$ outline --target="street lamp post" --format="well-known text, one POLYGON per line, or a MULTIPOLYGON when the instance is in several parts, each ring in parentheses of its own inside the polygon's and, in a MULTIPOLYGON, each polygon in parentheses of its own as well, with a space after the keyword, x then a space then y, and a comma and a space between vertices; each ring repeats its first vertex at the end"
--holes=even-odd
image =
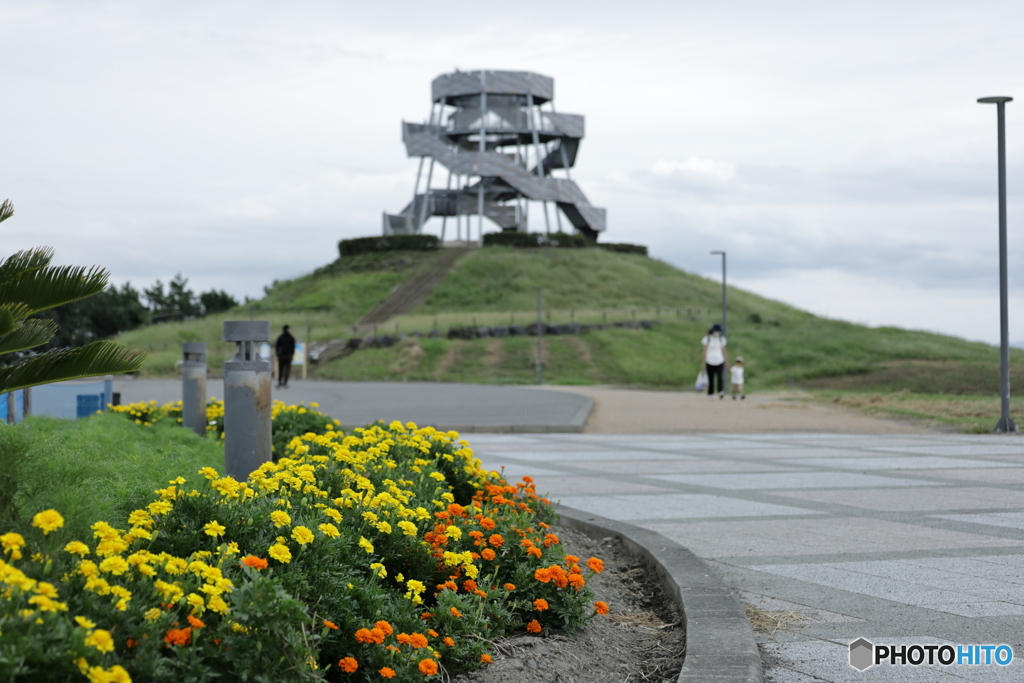
POLYGON ((715 255, 720 254, 722 258, 722 306, 722 333, 725 337, 727 330, 727 294, 726 271, 726 251, 711 251, 710 254, 715 255))
POLYGON ((997 105, 998 151, 999 228, 1000 305, 1000 369, 1001 373, 1000 382, 1001 416, 994 429, 998 433, 1009 433, 1016 432, 1017 428, 1010 415, 1009 358, 1007 244, 1006 171, 1005 146, 1005 103, 1012 101, 1012 97, 1002 96, 978 98, 978 103, 993 103, 997 105))

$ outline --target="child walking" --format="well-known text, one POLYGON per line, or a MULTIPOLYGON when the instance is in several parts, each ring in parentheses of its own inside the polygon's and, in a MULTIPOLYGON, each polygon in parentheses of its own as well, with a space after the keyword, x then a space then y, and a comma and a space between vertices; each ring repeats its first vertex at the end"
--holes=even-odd
POLYGON ((742 357, 737 357, 730 369, 730 375, 732 395, 732 399, 736 401, 738 393, 741 400, 745 400, 744 385, 744 370, 742 357))

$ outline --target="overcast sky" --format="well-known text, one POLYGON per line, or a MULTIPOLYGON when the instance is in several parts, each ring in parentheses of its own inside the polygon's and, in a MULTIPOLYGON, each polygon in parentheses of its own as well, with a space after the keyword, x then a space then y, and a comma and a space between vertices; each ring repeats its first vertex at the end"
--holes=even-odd
POLYGON ((862 1, 855 3, 787 2, 517 2, 468 5, 418 2, 61 2, 0 0, 0 198, 11 197, 17 215, 0 226, 0 256, 37 244, 53 245, 60 263, 106 265, 116 281, 143 286, 181 271, 197 290, 214 287, 255 298, 271 280, 294 277, 335 258, 337 239, 379 234, 382 211, 398 212, 410 199, 417 166, 401 144, 400 121, 427 118, 432 78, 455 69, 531 70, 554 77, 558 111, 585 114, 587 128, 573 176, 593 204, 608 209, 606 241, 646 243, 654 257, 717 279, 719 262, 708 250, 728 250, 731 282, 825 315, 876 325, 891 324, 998 342, 996 107, 974 102, 981 95, 1018 95, 1007 107, 1012 339, 1024 339, 1024 278, 1016 276, 1024 246, 1024 2, 862 1))

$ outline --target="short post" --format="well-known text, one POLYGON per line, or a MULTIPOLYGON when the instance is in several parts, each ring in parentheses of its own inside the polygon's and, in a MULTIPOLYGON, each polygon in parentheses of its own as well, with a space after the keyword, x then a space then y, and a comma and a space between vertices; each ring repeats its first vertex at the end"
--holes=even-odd
POLYGON ((22 390, 23 406, 23 418, 32 414, 32 391, 30 386, 22 390))
POLYGON ((205 435, 207 419, 206 414, 207 392, 207 357, 206 344, 199 342, 183 343, 182 390, 182 426, 201 436, 205 435))
POLYGON ((224 341, 236 343, 236 355, 224 363, 225 413, 224 417, 225 437, 225 469, 227 474, 243 482, 258 467, 272 459, 271 392, 271 361, 263 359, 259 354, 259 344, 270 340, 270 321, 224 321, 223 326, 224 341))
POLYGON ((542 287, 537 287, 537 338, 536 365, 537 385, 543 384, 543 363, 542 359, 543 349, 542 294, 542 287))

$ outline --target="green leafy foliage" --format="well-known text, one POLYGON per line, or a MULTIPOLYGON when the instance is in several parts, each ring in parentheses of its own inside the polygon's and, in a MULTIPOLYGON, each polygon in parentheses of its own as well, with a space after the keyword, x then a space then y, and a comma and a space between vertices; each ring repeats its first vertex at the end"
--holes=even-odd
POLYGON ((360 254, 401 250, 412 251, 431 251, 440 248, 440 241, 438 237, 431 235, 392 235, 388 236, 368 237, 342 240, 338 243, 339 254, 342 258, 360 254))

